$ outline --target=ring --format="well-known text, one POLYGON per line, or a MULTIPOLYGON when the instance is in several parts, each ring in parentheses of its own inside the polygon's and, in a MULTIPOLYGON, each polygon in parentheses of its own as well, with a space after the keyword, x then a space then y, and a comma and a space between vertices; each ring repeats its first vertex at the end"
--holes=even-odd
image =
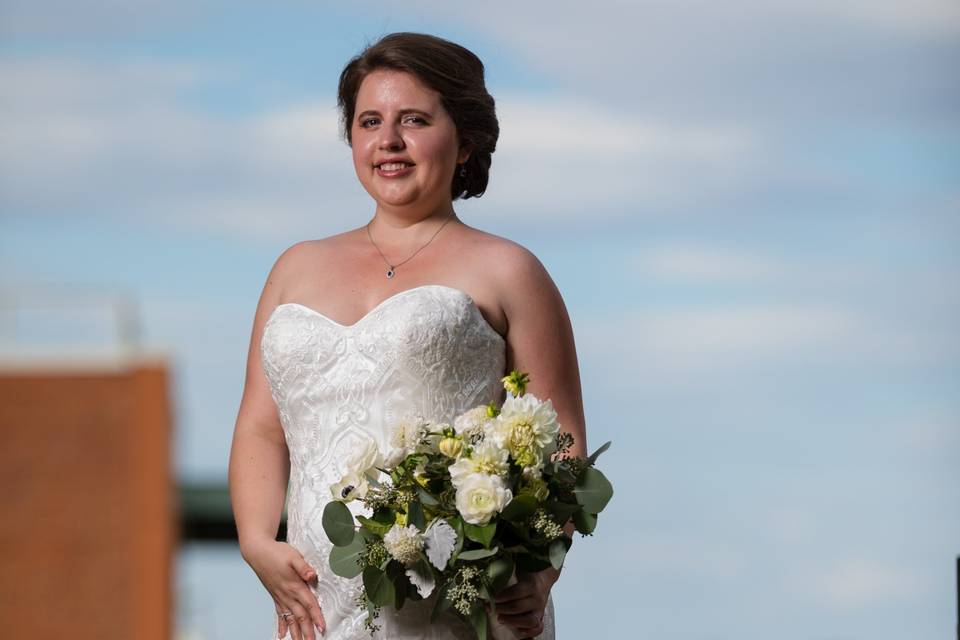
POLYGON ((286 620, 288 617, 292 617, 294 615, 290 612, 284 612, 279 615, 286 620))

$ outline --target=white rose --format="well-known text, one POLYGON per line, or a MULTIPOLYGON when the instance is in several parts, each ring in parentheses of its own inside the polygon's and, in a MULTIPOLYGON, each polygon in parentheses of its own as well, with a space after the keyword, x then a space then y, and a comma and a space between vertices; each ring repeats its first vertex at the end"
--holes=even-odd
POLYGON ((456 492, 456 508, 466 522, 476 525, 483 525, 489 522, 493 515, 500 512, 512 499, 512 493, 504 484, 503 480, 499 476, 476 473, 463 478, 456 492))
POLYGON ((345 462, 348 473, 353 473, 362 475, 374 468, 382 465, 380 452, 374 439, 366 439, 355 447, 348 455, 345 462))

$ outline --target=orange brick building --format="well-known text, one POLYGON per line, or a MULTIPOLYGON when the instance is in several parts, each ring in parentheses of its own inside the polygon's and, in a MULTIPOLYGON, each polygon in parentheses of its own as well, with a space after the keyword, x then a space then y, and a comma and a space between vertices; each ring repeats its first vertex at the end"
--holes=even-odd
POLYGON ((177 537, 175 484, 171 464, 171 408, 167 366, 160 361, 123 360, 67 366, 0 364, 0 527, 0 638, 40 638, 169 640, 172 636, 173 604, 172 569, 177 537))

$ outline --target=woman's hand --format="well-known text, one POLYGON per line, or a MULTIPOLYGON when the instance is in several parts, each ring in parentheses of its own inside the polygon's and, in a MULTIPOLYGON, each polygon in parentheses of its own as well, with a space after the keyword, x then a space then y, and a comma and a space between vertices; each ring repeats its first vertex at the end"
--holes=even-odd
POLYGON ((550 568, 533 574, 518 574, 518 582, 498 593, 495 599, 498 621, 511 629, 518 638, 534 638, 543 632, 543 618, 550 591, 559 576, 559 571, 550 568))
POLYGON ((325 634, 326 623, 320 606, 307 583, 316 580, 317 576, 313 568, 308 565, 298 551, 288 544, 270 539, 263 539, 246 545, 242 552, 244 558, 261 580, 275 602, 278 618, 278 637, 283 638, 289 629, 293 640, 316 640, 314 626, 321 634, 325 634), (293 615, 285 618, 281 615, 287 612, 293 615))

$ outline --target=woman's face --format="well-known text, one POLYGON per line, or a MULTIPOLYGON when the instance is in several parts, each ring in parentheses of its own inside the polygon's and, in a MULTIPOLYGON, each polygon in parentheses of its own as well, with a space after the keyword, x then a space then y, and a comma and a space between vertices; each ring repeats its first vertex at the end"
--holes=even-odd
POLYGON ((367 75, 359 87, 351 130, 353 158, 357 175, 366 190, 377 202, 379 207, 401 207, 412 205, 432 210, 448 206, 451 199, 450 187, 457 164, 465 161, 469 153, 460 149, 455 125, 442 105, 439 94, 425 86, 414 75, 394 70, 376 70, 367 75))

